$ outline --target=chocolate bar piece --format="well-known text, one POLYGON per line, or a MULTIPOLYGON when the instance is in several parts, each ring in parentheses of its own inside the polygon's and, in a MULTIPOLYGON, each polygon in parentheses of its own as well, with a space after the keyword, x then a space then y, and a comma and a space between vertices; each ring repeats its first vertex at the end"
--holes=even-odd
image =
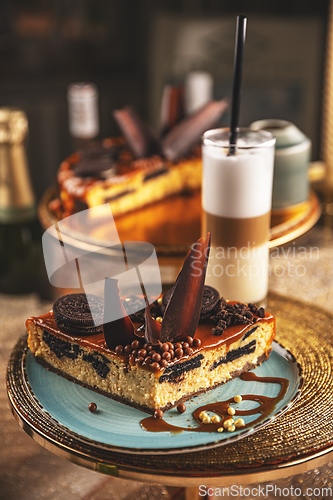
POLYGON ((222 115, 228 109, 228 104, 227 100, 223 100, 219 101, 211 101, 205 105, 199 110, 197 112, 190 115, 183 120, 170 131, 162 141, 162 149, 163 153, 168 160, 175 161, 188 152, 192 146, 200 140, 203 133, 207 130, 215 126, 216 126, 222 115))
POLYGON ((168 132, 182 120, 183 120, 185 116, 184 101, 184 90, 182 86, 165 85, 163 92, 161 105, 160 124, 160 137, 164 137, 168 132))
POLYGON ((127 142, 134 155, 138 158, 142 158, 159 152, 160 148, 158 140, 152 128, 143 120, 132 106, 128 106, 114 111, 113 115, 126 139, 127 142))

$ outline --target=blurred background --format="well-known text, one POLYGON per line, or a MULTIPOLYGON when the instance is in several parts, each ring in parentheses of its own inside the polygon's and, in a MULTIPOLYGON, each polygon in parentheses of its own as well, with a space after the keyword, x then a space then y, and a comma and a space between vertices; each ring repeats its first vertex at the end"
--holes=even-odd
MULTIPOLYGON (((306 275, 299 279, 281 278, 280 273, 270 277, 270 290, 332 311, 333 295, 333 258, 332 254, 333 202, 333 123, 333 13, 329 22, 329 0, 4 0, 0 0, 0 106, 20 107, 26 114, 29 124, 28 159, 31 178, 37 201, 53 183, 60 162, 78 146, 69 131, 67 89, 72 82, 93 82, 98 88, 99 138, 117 135, 119 131, 112 115, 112 110, 132 103, 154 127, 158 126, 162 92, 165 84, 183 84, 190 71, 205 71, 213 77, 213 98, 220 99, 231 95, 235 38, 236 16, 242 13, 248 17, 243 74, 243 86, 240 125, 245 127, 255 120, 274 118, 292 121, 312 142, 312 160, 322 160, 322 136, 329 138, 326 153, 332 184, 323 213, 330 228, 329 235, 318 226, 297 242, 301 249, 320 248, 320 259, 298 257, 291 260, 295 266, 306 266, 306 275), (323 98, 325 75, 329 75, 327 97, 323 98), (324 112, 328 110, 326 125, 324 112)), ((76 466, 42 448, 23 433, 10 414, 4 382, 0 387, 0 456, 0 498, 14 500, 76 500, 166 498, 165 487, 119 481, 76 466)), ((0 273, 7 281, 0 282, 0 304, 2 316, 0 370, 4 374, 11 351, 24 330, 24 322, 27 317, 44 313, 55 297, 46 277, 41 248, 41 227, 0 224, 0 273), (32 282, 47 305, 34 295, 9 296, 9 293, 28 293, 32 282)), ((332 463, 319 469, 281 480, 278 486, 314 487, 325 484, 332 487, 332 463)), ((273 262, 275 269, 286 269, 295 246, 293 241, 273 262)), ((183 488, 169 489, 169 498, 185 500, 183 488)), ((223 119, 225 124, 230 123, 227 114, 223 119)))
POLYGON ((111 114, 113 109, 131 102, 156 127, 158 120, 162 90, 165 83, 182 83, 190 70, 208 71, 214 78, 214 98, 222 98, 231 94, 236 15, 241 13, 249 16, 244 66, 241 125, 247 126, 254 120, 265 118, 281 118, 292 121, 313 141, 313 160, 320 159, 320 141, 323 75, 328 8, 328 0, 282 0, 278 2, 235 0, 106 0, 0 0, 0 106, 19 106, 26 112, 29 122, 28 160, 33 184, 37 200, 52 183, 59 164, 74 148, 68 129, 67 87, 71 82, 90 81, 96 83, 99 94, 100 138, 117 134, 117 128, 111 114))

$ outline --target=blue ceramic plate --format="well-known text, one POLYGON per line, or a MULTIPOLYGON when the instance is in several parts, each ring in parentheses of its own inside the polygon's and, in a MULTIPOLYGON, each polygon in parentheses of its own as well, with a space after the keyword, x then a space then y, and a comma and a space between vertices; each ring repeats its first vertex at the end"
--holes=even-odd
MULTIPOLYGON (((65 379, 45 369, 36 362, 29 350, 25 358, 25 374, 29 387, 45 417, 50 419, 55 424, 85 440, 91 440, 92 444, 105 446, 122 452, 177 453, 199 450, 236 441, 258 430, 289 409, 300 393, 302 382, 301 370, 291 353, 274 341, 270 359, 253 371, 258 377, 282 377, 289 380, 289 387, 284 397, 268 415, 258 424, 242 430, 241 428, 232 433, 202 432, 182 432, 177 434, 168 432, 148 432, 141 428, 140 421, 149 415, 98 394, 65 379), (93 414, 87 409, 90 402, 96 402, 98 409, 93 414)), ((216 401, 226 400, 237 395, 252 394, 276 397, 280 390, 281 384, 244 381, 238 378, 203 395, 196 397, 186 403, 187 411, 180 415, 176 409, 165 412, 164 420, 173 425, 183 427, 195 427, 197 423, 192 416, 193 411, 200 406, 216 401)), ((259 405, 251 400, 232 405, 237 410, 249 410, 259 405)), ((259 416, 258 414, 244 417, 245 423, 253 421, 259 416)))

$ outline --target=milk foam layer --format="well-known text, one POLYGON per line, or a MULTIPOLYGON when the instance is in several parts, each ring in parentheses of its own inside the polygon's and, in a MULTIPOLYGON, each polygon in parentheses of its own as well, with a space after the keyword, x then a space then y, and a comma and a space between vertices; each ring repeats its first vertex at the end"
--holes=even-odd
POLYGON ((205 211, 221 217, 242 218, 257 217, 267 213, 271 210, 273 174, 274 154, 274 147, 261 147, 245 149, 238 149, 235 155, 228 156, 229 148, 203 145, 203 173, 202 204, 205 211))

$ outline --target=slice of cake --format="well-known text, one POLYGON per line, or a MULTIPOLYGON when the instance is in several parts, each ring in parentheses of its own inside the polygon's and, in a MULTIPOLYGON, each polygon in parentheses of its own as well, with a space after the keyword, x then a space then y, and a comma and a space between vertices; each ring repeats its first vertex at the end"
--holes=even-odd
POLYGON ((63 161, 57 175, 57 180, 62 208, 62 217, 68 216, 79 211, 109 203, 114 217, 122 215, 165 198, 173 194, 199 189, 201 185, 202 167, 200 147, 192 147, 187 155, 176 161, 172 162, 159 155, 153 155, 146 158, 136 159, 126 145, 116 138, 111 138, 103 141, 99 148, 95 149, 96 155, 107 156, 103 151, 111 149, 118 144, 112 155, 114 155, 109 165, 105 164, 106 170, 98 172, 94 167, 98 162, 94 163, 89 159, 93 154, 88 149, 75 154, 63 161))
POLYGON ((116 280, 106 280, 105 305, 102 298, 75 294, 62 297, 55 302, 53 310, 42 316, 29 318, 26 322, 29 348, 37 361, 49 369, 71 380, 119 401, 151 413, 158 409, 165 411, 194 396, 223 384, 258 365, 268 359, 275 334, 275 318, 271 315, 253 305, 224 301, 212 287, 204 287, 205 272, 209 250, 209 239, 198 241, 187 257, 174 287, 163 304, 162 298, 139 313, 127 317, 125 309, 137 297, 130 297, 121 301, 118 294, 113 293, 117 289, 116 280), (108 321, 108 305, 112 296, 112 310, 117 312, 117 320, 108 321), (104 324, 95 327, 96 319, 104 315, 104 324), (199 276, 198 269, 202 270, 199 276))
MULTIPOLYGON (((74 154, 61 163, 57 176, 58 189, 61 205, 56 210, 58 216, 65 217, 82 210, 109 203, 114 217, 124 214, 163 199, 171 195, 194 190, 201 188, 202 167, 200 142, 203 132, 216 125, 228 106, 227 102, 223 100, 210 102, 197 112, 185 118, 177 124, 163 137, 157 137, 148 124, 143 121, 131 106, 114 112, 114 116, 123 134, 122 138, 111 138, 92 145, 86 149, 74 154)), ((53 201, 51 208, 57 206, 53 201)))

